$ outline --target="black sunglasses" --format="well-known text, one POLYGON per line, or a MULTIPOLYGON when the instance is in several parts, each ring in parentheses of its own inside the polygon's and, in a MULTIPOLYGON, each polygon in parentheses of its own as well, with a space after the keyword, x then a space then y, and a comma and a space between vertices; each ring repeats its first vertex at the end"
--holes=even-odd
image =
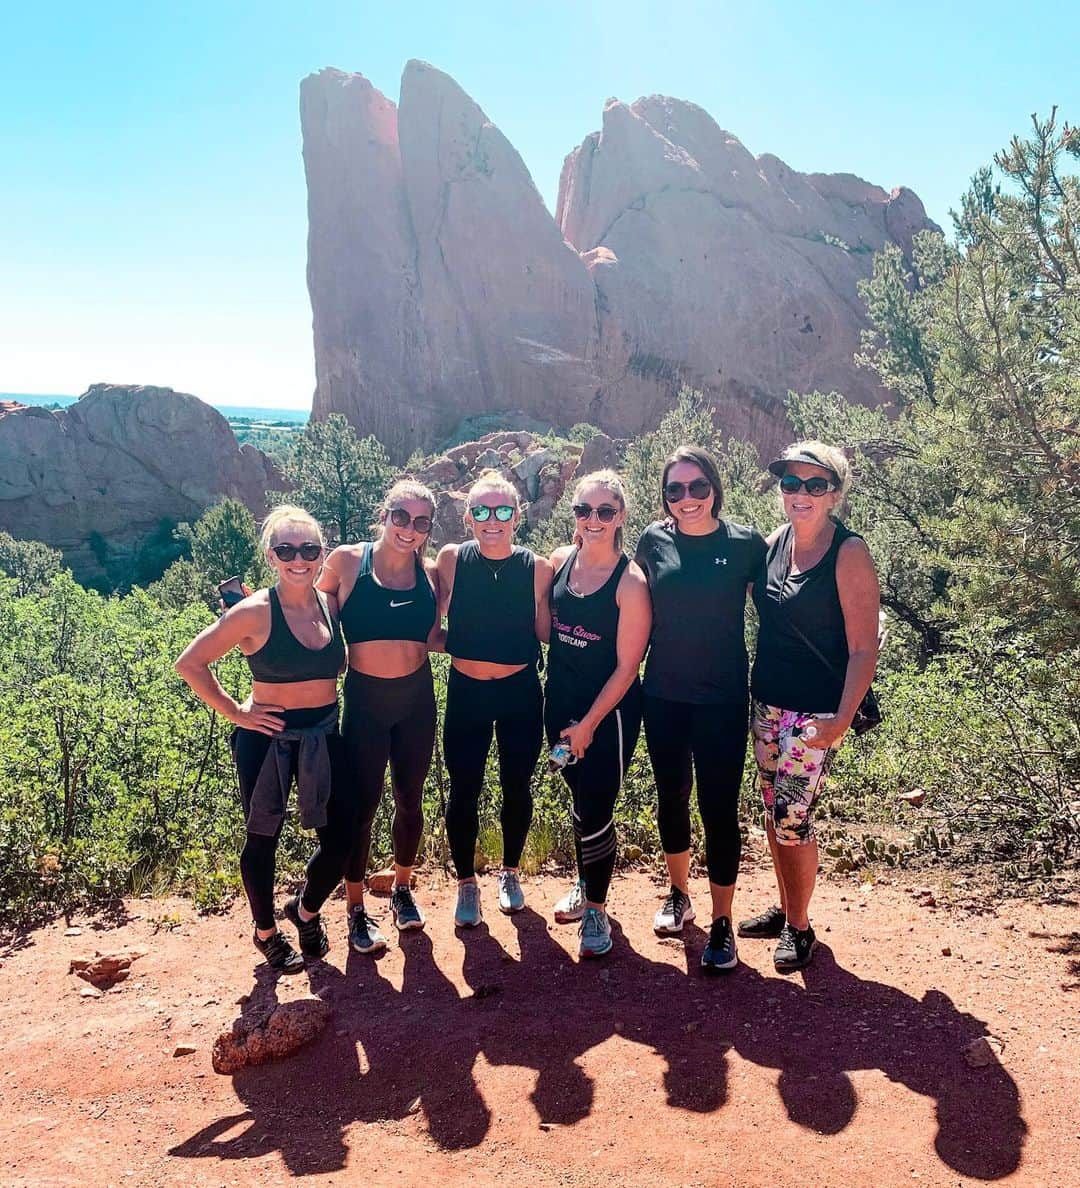
POLYGON ((667 502, 679 502, 688 496, 698 500, 704 499, 712 493, 712 484, 705 478, 691 480, 688 484, 677 481, 670 481, 665 485, 664 492, 667 502))
POLYGON ((496 520, 502 523, 509 522, 513 517, 517 509, 511 505, 500 505, 493 507, 486 505, 475 505, 469 509, 470 514, 477 523, 484 523, 494 514, 496 520))
POLYGON ((432 518, 426 515, 411 517, 405 508, 393 508, 389 513, 389 518, 394 527, 405 528, 411 524, 419 534, 427 534, 432 528, 432 518))
POLYGON ((583 503, 572 505, 571 511, 577 520, 588 521, 594 512, 600 523, 607 524, 612 522, 620 510, 607 504, 596 507, 583 503))
POLYGON ((793 474, 784 474, 779 481, 779 488, 784 494, 793 495, 803 488, 812 498, 820 498, 830 491, 836 489, 836 485, 825 477, 815 476, 804 480, 793 474))
POLYGON ((284 543, 272 546, 272 551, 282 562, 292 562, 298 554, 305 561, 313 561, 319 558, 323 551, 323 546, 316 542, 304 542, 298 546, 290 543, 284 543))

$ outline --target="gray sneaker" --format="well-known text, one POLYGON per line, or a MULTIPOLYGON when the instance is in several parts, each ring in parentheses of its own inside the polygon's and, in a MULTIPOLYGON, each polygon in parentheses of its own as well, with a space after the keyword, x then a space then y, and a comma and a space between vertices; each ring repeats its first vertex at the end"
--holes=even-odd
POLYGON ((597 908, 586 907, 579 929, 579 956, 583 958, 599 957, 607 953, 613 946, 610 923, 606 912, 597 908))
POLYGON ((512 914, 523 910, 525 906, 524 896, 517 872, 503 869, 498 875, 499 893, 499 909, 504 914, 512 914))
POLYGON ((400 931, 422 929, 425 923, 424 917, 413 897, 410 887, 406 885, 396 885, 392 891, 391 900, 391 908, 395 924, 400 931))
POLYGON ((653 926, 656 933, 664 935, 679 934, 685 924, 694 920, 695 914, 689 896, 673 885, 661 909, 656 913, 653 926))
POLYGON ((570 923, 580 921, 584 915, 586 905, 584 889, 584 880, 579 879, 557 903, 554 907, 554 918, 557 923, 570 923))
POLYGON ((349 923, 349 940, 352 948, 357 952, 369 955, 381 953, 387 948, 387 939, 379 930, 375 920, 366 913, 361 905, 351 911, 349 923))
POLYGON ((454 916, 454 922, 456 927, 474 927, 482 923, 482 915, 480 905, 480 890, 478 884, 474 882, 459 883, 456 909, 454 916))

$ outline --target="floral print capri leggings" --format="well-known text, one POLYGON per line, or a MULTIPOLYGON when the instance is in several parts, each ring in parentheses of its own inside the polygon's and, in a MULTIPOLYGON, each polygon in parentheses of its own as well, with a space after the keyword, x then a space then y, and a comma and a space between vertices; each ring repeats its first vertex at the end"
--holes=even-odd
POLYGON ((765 809, 773 826, 777 843, 786 846, 806 845, 814 840, 812 811, 821 791, 835 752, 829 748, 817 748, 802 737, 803 728, 815 717, 832 717, 827 714, 812 715, 767 705, 755 699, 752 704, 751 728, 760 788, 765 809))

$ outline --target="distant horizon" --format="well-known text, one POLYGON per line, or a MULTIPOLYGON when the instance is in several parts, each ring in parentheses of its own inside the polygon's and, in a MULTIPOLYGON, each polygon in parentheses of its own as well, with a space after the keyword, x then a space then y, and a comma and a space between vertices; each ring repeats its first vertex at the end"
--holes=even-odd
MULTIPOLYGON (((249 410, 251 414, 265 414, 269 417, 294 421, 301 417, 310 417, 311 408, 279 406, 268 404, 248 404, 242 401, 218 402, 206 399, 195 393, 182 393, 187 395, 191 395, 223 414, 234 411, 234 415, 248 415, 238 410, 249 410), (285 416, 285 414, 295 414, 295 416, 285 416)), ((75 395, 68 393, 33 393, 0 391, 0 400, 12 400, 22 403, 29 402, 34 405, 63 401, 75 404, 86 392, 75 395)))

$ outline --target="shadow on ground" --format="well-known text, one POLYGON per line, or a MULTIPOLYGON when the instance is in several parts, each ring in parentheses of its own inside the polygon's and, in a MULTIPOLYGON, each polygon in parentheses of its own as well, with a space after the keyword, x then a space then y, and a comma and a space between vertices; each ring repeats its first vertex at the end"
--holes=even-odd
MULTIPOLYGON (((219 1119, 171 1150, 178 1157, 244 1160, 277 1149, 293 1175, 333 1172, 346 1166, 346 1132, 353 1123, 399 1119, 421 1111, 431 1138, 444 1150, 472 1149, 483 1141, 493 1120, 472 1073, 475 1060, 536 1070, 532 1100, 538 1123, 571 1126, 591 1113, 595 1087, 578 1058, 614 1035, 654 1050, 665 1060, 664 1086, 668 1106, 707 1115, 726 1105, 726 1052, 779 1072, 777 1089, 792 1123, 822 1134, 839 1134, 851 1122, 859 1103, 849 1073, 872 1068, 936 1103, 938 1156, 954 1172, 988 1181, 1006 1176, 1018 1167, 1026 1131, 1015 1083, 1001 1065, 972 1069, 963 1060, 964 1047, 987 1030, 983 1021, 957 1010, 945 994, 929 990, 921 1000, 840 967, 824 945, 811 966, 798 978, 765 977, 746 965, 718 983, 701 978, 696 967, 705 935, 695 927, 686 936, 686 970, 647 959, 632 949, 616 928, 616 950, 603 962, 579 964, 553 939, 544 920, 529 909, 514 917, 522 951, 518 961, 483 926, 462 936, 465 978, 473 993, 465 998, 439 969, 424 932, 402 937, 406 965, 400 992, 380 972, 376 963, 351 953, 345 974, 327 963, 313 963, 308 972, 313 991, 334 1007, 334 1018, 317 1044, 281 1064, 243 1070, 232 1078, 243 1110, 219 1119)), ((252 998, 265 1003, 274 983, 258 979, 252 998)))

